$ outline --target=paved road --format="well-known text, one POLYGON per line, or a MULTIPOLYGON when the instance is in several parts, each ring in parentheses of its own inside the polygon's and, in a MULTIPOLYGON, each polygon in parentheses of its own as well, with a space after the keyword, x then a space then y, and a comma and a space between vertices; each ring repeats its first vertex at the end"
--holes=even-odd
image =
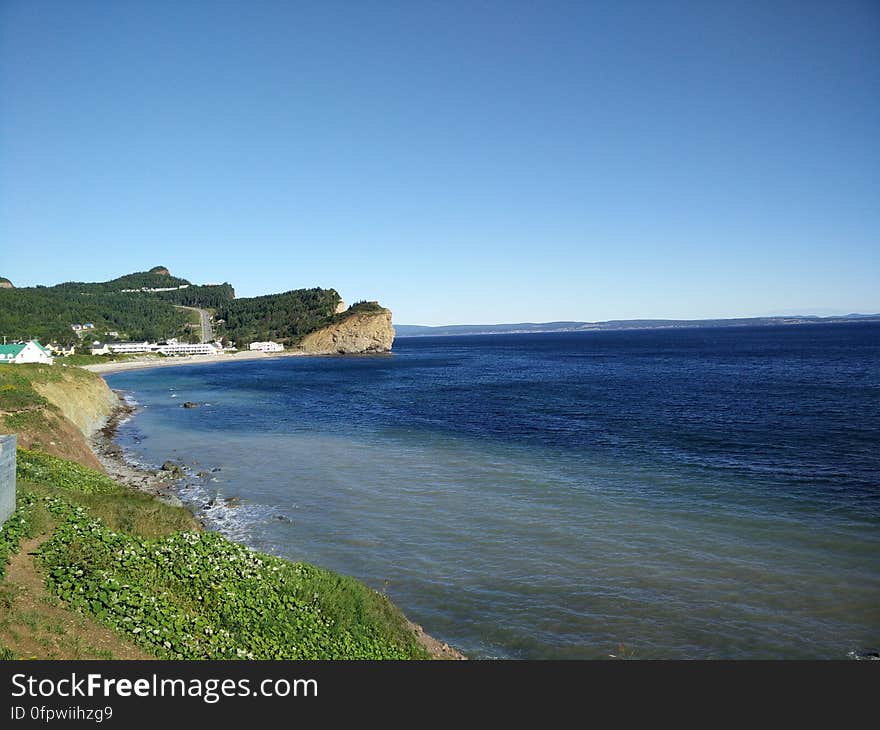
POLYGON ((198 312, 200 316, 200 343, 213 342, 213 336, 209 312, 203 309, 193 307, 189 307, 181 305, 173 305, 179 308, 198 312))

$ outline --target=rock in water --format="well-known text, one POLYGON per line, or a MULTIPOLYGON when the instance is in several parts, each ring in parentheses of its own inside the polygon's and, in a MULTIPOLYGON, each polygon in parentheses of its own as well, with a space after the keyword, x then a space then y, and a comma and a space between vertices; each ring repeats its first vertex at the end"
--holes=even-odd
POLYGON ((183 475, 183 470, 180 465, 171 461, 167 461, 162 464, 161 470, 172 475, 176 477, 183 475))
POLYGON ((194 402, 187 401, 182 404, 183 409, 184 408, 195 408, 199 407, 199 404, 194 402))

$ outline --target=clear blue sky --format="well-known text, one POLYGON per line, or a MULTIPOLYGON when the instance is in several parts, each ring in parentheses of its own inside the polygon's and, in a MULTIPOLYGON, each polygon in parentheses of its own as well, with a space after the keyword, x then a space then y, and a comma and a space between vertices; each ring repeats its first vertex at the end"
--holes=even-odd
POLYGON ((317 285, 337 288, 346 300, 380 299, 400 323, 430 324, 656 317, 693 318, 800 312, 880 311, 880 2, 857 1, 657 2, 355 2, 4 0, 0 5, 0 271, 19 285, 103 279, 161 264, 196 282, 230 281, 243 296, 317 285))

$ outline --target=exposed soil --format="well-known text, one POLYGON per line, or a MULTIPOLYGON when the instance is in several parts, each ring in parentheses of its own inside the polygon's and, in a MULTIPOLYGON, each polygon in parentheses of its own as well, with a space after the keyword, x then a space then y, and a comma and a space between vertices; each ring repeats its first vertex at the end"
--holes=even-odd
MULTIPOLYGON (((46 407, 38 407, 27 410, 31 417, 28 422, 14 428, 6 426, 2 430, 8 433, 17 433, 17 446, 28 449, 37 448, 51 455, 71 460, 98 471, 104 471, 102 465, 77 427, 61 415, 46 407)), ((8 414, 0 412, 0 420, 8 414)), ((0 427, 4 423, 0 421, 0 427)))
POLYGON ((12 558, 0 587, 0 644, 22 659, 151 659, 155 658, 121 636, 97 623, 89 617, 78 613, 47 592, 45 585, 45 575, 34 554, 51 535, 46 534, 22 542, 21 549, 12 558))

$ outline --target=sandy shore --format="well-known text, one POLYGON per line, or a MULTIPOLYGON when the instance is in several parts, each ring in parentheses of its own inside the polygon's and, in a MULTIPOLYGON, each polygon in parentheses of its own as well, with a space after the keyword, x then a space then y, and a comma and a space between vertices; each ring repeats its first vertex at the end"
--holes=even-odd
POLYGON ((174 366, 209 364, 227 362, 235 362, 305 356, 305 353, 294 351, 271 353, 244 351, 232 354, 224 353, 213 355, 198 355, 159 357, 149 357, 80 366, 84 369, 99 374, 108 374, 124 371, 174 366))

